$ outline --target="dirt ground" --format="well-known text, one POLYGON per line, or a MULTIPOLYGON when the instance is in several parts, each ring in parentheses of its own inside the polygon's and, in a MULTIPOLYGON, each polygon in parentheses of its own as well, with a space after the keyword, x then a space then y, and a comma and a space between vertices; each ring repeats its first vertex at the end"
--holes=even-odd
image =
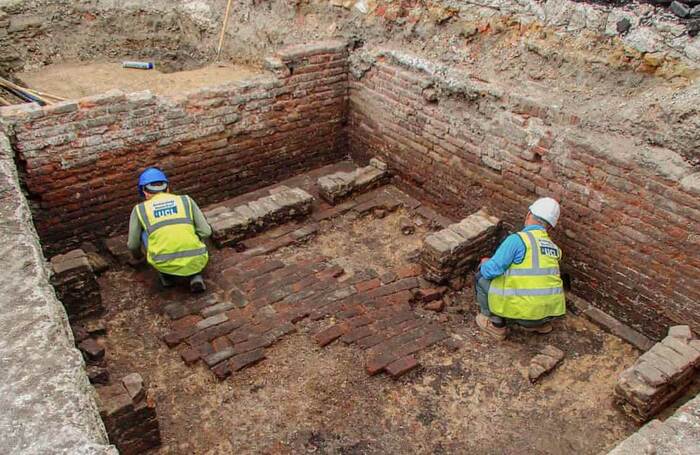
POLYGON ((114 89, 119 89, 127 93, 148 90, 160 95, 172 95, 185 93, 207 86, 214 86, 250 77, 261 72, 252 66, 228 63, 218 63, 191 70, 175 72, 165 72, 160 70, 157 61, 155 70, 144 70, 123 68, 121 64, 116 62, 104 63, 83 63, 68 63, 52 64, 37 70, 15 74, 17 78, 24 82, 30 88, 62 97, 71 99, 98 94, 114 89))
MULTIPOLYGON (((439 346, 419 356, 422 367, 397 381, 382 375, 370 378, 363 369, 362 350, 337 343, 321 349, 309 336, 328 322, 300 322, 296 332, 268 349, 266 360, 220 383, 205 366, 186 367, 175 350, 169 350, 159 338, 168 331, 167 319, 158 312, 173 298, 189 299, 185 291, 161 295, 150 272, 115 268, 100 278, 104 301, 108 307, 106 347, 109 369, 114 379, 137 370, 145 379, 156 402, 164 445, 155 453, 168 454, 265 453, 393 454, 398 453, 596 453, 609 449, 637 428, 612 405, 612 392, 617 375, 639 355, 633 348, 582 319, 571 315, 556 324, 556 331, 544 336, 514 332, 506 342, 496 343, 479 332, 473 321, 474 307, 469 289, 451 295, 446 329, 465 346, 454 353, 439 346), (566 352, 565 361, 549 376, 532 386, 527 379, 527 366, 536 349, 550 342, 566 352)), ((276 256, 287 259, 325 255, 336 258, 347 269, 390 268, 406 263, 406 256, 419 245, 427 230, 422 226, 414 236, 405 237, 397 230, 399 212, 381 219, 342 217, 323 224, 319 235, 304 245, 277 251, 276 256)), ((229 251, 214 252, 210 269, 212 274, 229 251)), ((435 314, 416 309, 424 317, 436 318, 435 314)))

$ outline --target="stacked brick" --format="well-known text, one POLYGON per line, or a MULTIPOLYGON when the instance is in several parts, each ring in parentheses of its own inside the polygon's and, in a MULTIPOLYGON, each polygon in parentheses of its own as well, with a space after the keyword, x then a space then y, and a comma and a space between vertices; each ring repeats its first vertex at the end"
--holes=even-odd
POLYGON ((139 172, 149 165, 160 165, 169 174, 174 191, 192 196, 202 206, 269 185, 305 170, 340 159, 344 154, 343 120, 347 102, 347 51, 345 43, 333 41, 282 49, 266 65, 275 73, 174 97, 155 96, 148 92, 125 94, 117 91, 43 107, 27 105, 0 108, 0 117, 6 125, 23 169, 28 195, 37 202, 33 220, 48 254, 65 251, 82 243, 108 237, 125 230, 131 208, 138 202, 134 186, 139 172))
POLYGON ((160 446, 161 442, 160 433, 155 406, 149 398, 140 375, 135 372, 126 376, 117 384, 96 388, 101 416, 108 434, 111 443, 117 447, 122 455, 132 455, 141 454, 149 450, 160 446))
POLYGON ((610 455, 670 454, 694 454, 698 452, 699 443, 698 434, 698 428, 700 428, 700 394, 677 409, 675 413, 664 421, 652 420, 608 453, 610 455))
POLYGON ((62 255, 54 256, 51 260, 52 273, 51 282, 55 289, 58 298, 62 302, 71 321, 79 321, 89 318, 99 316, 104 313, 104 309, 97 280, 86 254, 83 250, 77 249, 62 255))
POLYGON ((352 157, 360 161, 375 156, 385 161, 398 177, 420 189, 422 196, 460 219, 484 205, 511 227, 519 227, 530 203, 539 196, 553 196, 562 202, 562 218, 554 234, 564 253, 565 267, 570 270, 572 290, 640 332, 659 340, 669 325, 688 323, 697 333, 700 329, 700 287, 696 285, 700 270, 697 252, 700 235, 700 174, 671 151, 660 147, 639 146, 649 142, 632 136, 641 132, 655 134, 645 127, 631 131, 628 125, 618 125, 621 134, 610 128, 590 128, 595 119, 581 119, 572 113, 574 107, 541 101, 499 86, 455 73, 437 63, 383 49, 380 55, 369 55, 367 67, 352 67, 348 129, 352 157))
POLYGON ((270 195, 248 203, 234 207, 220 206, 206 212, 205 215, 212 228, 212 238, 216 245, 220 247, 234 244, 255 233, 263 231, 271 227, 308 215, 314 198, 304 190, 297 188, 289 188, 282 186, 270 191, 270 195))
POLYGON ((75 323, 71 325, 74 340, 85 361, 88 378, 92 384, 105 384, 109 383, 110 375, 106 364, 105 351, 101 338, 106 332, 104 325, 98 321, 90 321, 83 323, 75 323))
POLYGON ((459 277, 474 269, 479 262, 480 258, 491 254, 495 249, 500 236, 501 221, 482 209, 459 222, 426 237, 421 251, 420 262, 425 270, 425 278, 438 283, 442 283, 454 278, 459 277))
POLYGON ((667 336, 639 358, 634 365, 621 374, 615 389, 616 402, 631 416, 640 421, 645 421, 649 419, 682 394, 700 367, 700 340, 695 339, 688 326, 676 326, 670 328, 667 336))
POLYGON ((333 205, 353 194, 362 193, 387 181, 389 175, 386 164, 379 160, 372 158, 368 166, 356 169, 350 172, 339 172, 319 178, 317 182, 320 196, 329 203, 333 205))

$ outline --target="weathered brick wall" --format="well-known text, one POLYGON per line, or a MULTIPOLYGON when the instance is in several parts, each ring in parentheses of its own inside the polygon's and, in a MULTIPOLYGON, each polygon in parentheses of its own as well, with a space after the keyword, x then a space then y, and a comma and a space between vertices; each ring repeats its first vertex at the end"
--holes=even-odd
POLYGON ((579 127, 580 119, 568 113, 565 106, 548 105, 501 89, 496 85, 472 79, 424 60, 394 52, 381 51, 372 55, 353 55, 350 86, 349 142, 353 155, 361 160, 377 155, 409 183, 421 189, 425 196, 445 207, 460 219, 485 205, 513 228, 520 227, 530 202, 539 196, 550 195, 562 201, 562 219, 553 236, 564 250, 565 266, 571 275, 573 291, 636 328, 656 338, 663 336, 667 325, 684 322, 700 332, 700 254, 700 174, 671 151, 639 143, 619 125, 620 134, 579 127))
POLYGON ((124 229, 132 206, 137 202, 136 185, 138 174, 149 165, 159 165, 169 174, 175 192, 191 194, 201 206, 268 185, 306 169, 337 160, 345 150, 342 131, 347 101, 347 52, 344 43, 334 41, 287 48, 267 60, 266 65, 274 74, 170 98, 155 96, 147 92, 124 94, 117 91, 42 108, 28 105, 0 109, 0 117, 9 129, 23 171, 26 188, 33 203, 34 221, 48 254, 63 251, 83 241, 106 237, 124 229))

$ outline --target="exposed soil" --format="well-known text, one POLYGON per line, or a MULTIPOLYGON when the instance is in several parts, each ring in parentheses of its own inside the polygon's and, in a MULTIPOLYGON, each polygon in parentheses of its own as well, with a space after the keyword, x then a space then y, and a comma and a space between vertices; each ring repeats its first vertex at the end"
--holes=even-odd
MULTIPOLYGON (((322 349, 309 337, 328 322, 299 322, 298 331, 268 349, 266 360, 219 383, 205 366, 187 367, 176 352, 167 348, 160 338, 168 329, 167 319, 158 311, 172 299, 190 299, 184 290, 159 293, 151 271, 111 270, 100 278, 104 302, 108 306, 106 347, 109 367, 114 379, 137 370, 145 379, 156 402, 164 442, 158 453, 336 453, 340 454, 383 453, 597 453, 608 449, 637 428, 612 405, 612 392, 617 375, 639 355, 632 347, 572 314, 556 324, 555 332, 545 337, 516 332, 505 342, 496 343, 479 332, 473 321, 474 306, 469 289, 450 295, 446 327, 464 347, 453 353, 439 346, 419 356, 422 368, 396 381, 386 376, 370 377, 363 371, 362 350, 337 343, 322 349), (532 386, 526 378, 527 365, 537 349, 548 342, 566 351, 565 361, 549 376, 532 386)), ((417 246, 426 232, 424 228, 407 238, 396 229, 399 212, 380 219, 343 217, 323 224, 320 235, 299 247, 283 249, 274 254, 282 258, 331 256, 348 269, 391 268, 406 262, 405 256, 417 246)), ((213 252, 210 271, 215 271, 229 250, 213 252)), ((425 317, 436 318, 436 314, 417 309, 425 317)))
POLYGON ((155 70, 146 70, 123 68, 121 63, 109 63, 70 63, 52 64, 35 71, 31 71, 15 74, 16 78, 22 81, 29 87, 44 92, 71 99, 98 94, 114 89, 119 89, 127 93, 147 90, 160 95, 173 95, 186 93, 207 86, 214 86, 251 77, 261 71, 251 66, 227 63, 212 64, 198 69, 176 72, 160 69, 157 62, 155 70))

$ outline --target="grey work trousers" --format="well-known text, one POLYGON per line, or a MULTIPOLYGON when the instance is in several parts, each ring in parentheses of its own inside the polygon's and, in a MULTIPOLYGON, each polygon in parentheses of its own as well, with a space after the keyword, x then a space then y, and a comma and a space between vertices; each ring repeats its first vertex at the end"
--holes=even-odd
POLYGON ((549 317, 539 320, 534 320, 508 319, 492 314, 488 305, 488 294, 491 282, 492 281, 483 277, 479 271, 476 271, 474 279, 475 298, 481 313, 488 317, 496 327, 501 327, 508 325, 516 324, 525 327, 536 327, 544 324, 555 318, 553 317, 549 317))

